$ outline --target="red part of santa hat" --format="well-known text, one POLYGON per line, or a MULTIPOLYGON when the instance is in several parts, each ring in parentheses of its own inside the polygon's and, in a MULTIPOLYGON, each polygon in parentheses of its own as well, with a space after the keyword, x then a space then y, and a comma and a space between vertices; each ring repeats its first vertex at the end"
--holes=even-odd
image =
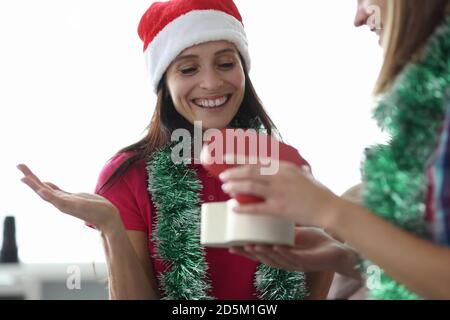
POLYGON ((225 40, 234 43, 245 61, 247 71, 249 71, 251 62, 248 50, 248 44, 240 13, 232 0, 171 0, 164 2, 154 2, 142 17, 137 32, 144 43, 144 51, 148 73, 150 77, 152 86, 155 92, 162 77, 173 60, 183 51, 192 46, 211 41, 225 40))

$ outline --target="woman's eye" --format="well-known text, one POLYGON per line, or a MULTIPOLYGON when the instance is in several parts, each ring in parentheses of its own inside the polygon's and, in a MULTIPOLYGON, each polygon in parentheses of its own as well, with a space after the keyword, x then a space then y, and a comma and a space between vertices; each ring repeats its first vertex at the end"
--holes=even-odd
POLYGON ((180 72, 184 75, 190 75, 196 72, 196 68, 191 67, 189 68, 185 68, 180 70, 180 72))
POLYGON ((225 63, 219 64, 219 67, 223 69, 230 69, 234 67, 234 63, 232 62, 228 63, 225 63))

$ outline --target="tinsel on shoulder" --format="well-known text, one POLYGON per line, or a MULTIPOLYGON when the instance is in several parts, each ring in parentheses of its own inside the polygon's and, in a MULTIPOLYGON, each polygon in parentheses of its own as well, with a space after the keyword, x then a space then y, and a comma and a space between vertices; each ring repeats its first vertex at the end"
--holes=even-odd
MULTIPOLYGON (((391 89, 381 97, 373 115, 381 128, 389 133, 391 138, 387 145, 376 145, 367 150, 362 174, 365 187, 363 194, 365 205, 374 212, 394 224, 421 237, 427 237, 425 220, 426 172, 427 163, 437 145, 441 129, 444 121, 449 99, 450 79, 450 16, 435 32, 427 42, 422 58, 417 62, 408 64, 397 77, 391 89)), ((381 271, 381 281, 370 288, 370 297, 376 299, 418 299, 419 297, 381 271)), ((365 261, 365 267, 373 263, 365 261)))
MULTIPOLYGON (((195 170, 190 168, 184 163, 173 163, 171 153, 175 143, 171 143, 155 153, 147 163, 147 169, 149 177, 148 190, 157 210, 157 215, 153 232, 153 239, 156 244, 158 257, 165 263, 168 270, 161 275, 160 282, 164 300, 209 300, 214 299, 208 295, 211 288, 211 284, 208 274, 208 268, 204 250, 200 243, 200 229, 201 205, 200 194, 202 187, 195 170)), ((305 275, 301 273, 284 271, 261 264, 255 274, 255 285, 260 299, 271 300, 301 300, 307 295, 305 275)))

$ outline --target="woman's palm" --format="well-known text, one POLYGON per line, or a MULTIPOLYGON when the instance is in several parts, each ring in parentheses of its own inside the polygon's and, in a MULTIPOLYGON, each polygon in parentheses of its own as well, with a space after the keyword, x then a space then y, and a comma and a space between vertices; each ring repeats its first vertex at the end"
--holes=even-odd
POLYGON ((44 200, 52 204, 58 209, 63 212, 83 220, 87 223, 92 225, 100 229, 117 216, 117 208, 105 198, 95 194, 83 193, 70 193, 62 190, 52 183, 46 182, 41 182, 39 178, 25 165, 22 164, 17 167, 25 175, 21 180, 32 189, 44 200))

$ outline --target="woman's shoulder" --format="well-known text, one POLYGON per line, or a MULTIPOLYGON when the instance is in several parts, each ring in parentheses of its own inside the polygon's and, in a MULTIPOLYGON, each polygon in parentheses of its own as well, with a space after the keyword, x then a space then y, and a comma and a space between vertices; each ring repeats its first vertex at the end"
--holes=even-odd
POLYGON ((96 187, 95 192, 109 200, 118 210, 125 227, 128 230, 133 230, 147 232, 151 215, 151 205, 146 186, 146 176, 145 163, 144 159, 136 158, 136 153, 128 152, 122 152, 113 156, 104 166, 100 174, 96 187))
POLYGON ((142 175, 145 170, 145 163, 144 159, 138 159, 134 161, 127 165, 126 162, 132 159, 136 154, 135 152, 119 152, 110 159, 105 164, 100 172, 97 185, 96 190, 100 187, 104 185, 115 173, 118 173, 117 181, 122 180, 133 181, 137 179, 142 179, 142 175), (123 164, 124 166, 121 171, 120 169, 123 164))

